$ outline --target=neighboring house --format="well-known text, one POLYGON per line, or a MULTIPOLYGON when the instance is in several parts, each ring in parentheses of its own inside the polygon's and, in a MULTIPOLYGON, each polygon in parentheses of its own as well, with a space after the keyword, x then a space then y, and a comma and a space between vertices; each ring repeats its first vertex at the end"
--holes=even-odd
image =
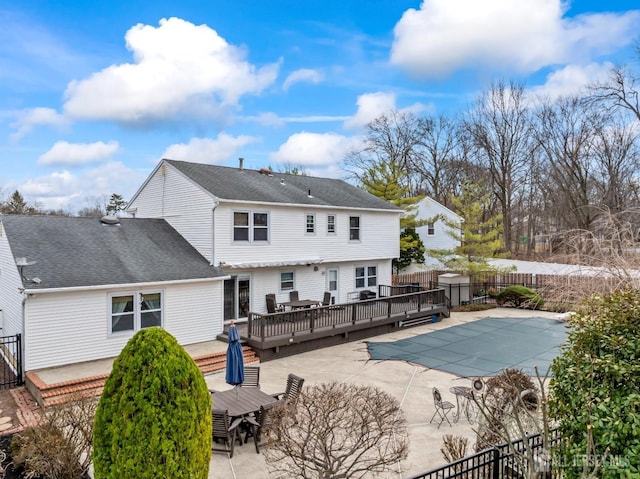
POLYGON ((5 215, 0 217, 0 308, 3 314, 2 336, 23 334, 24 371, 117 356, 127 342, 139 328, 161 325, 183 345, 213 340, 222 329, 222 302, 225 273, 213 266, 164 220, 122 218, 113 225, 94 218, 5 215))
POLYGON ((425 255, 425 263, 429 263, 428 250, 438 249, 441 250, 452 250, 460 245, 460 241, 456 240, 449 235, 448 230, 451 230, 440 217, 445 217, 449 221, 456 222, 461 225, 463 219, 453 211, 431 198, 427 197, 421 201, 416 209, 416 220, 426 220, 427 224, 421 226, 416 229, 424 245, 427 252, 425 255))
POLYGON ((341 180, 244 169, 241 160, 238 168, 200 164, 169 160, 162 160, 130 201, 127 211, 136 218, 164 218, 213 265, 218 266, 231 276, 224 283, 224 320, 246 318, 249 311, 266 312, 265 294, 275 293, 277 302, 288 301, 290 291, 298 290, 300 299, 321 300, 325 291, 329 291, 335 302, 346 302, 365 289, 376 291, 379 284, 391 284, 392 260, 399 256, 399 220, 403 210, 341 180))

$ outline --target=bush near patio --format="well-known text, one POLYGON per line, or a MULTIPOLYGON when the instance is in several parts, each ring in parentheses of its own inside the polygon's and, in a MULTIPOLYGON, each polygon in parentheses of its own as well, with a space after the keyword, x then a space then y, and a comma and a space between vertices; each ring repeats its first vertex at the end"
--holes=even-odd
POLYGON ((132 478, 141 479, 172 478, 207 479, 211 450, 211 399, 204 377, 192 359, 170 334, 159 327, 141 329, 127 344, 113 364, 112 372, 106 382, 96 413, 94 429, 94 479, 111 479, 132 478))
POLYGON ((561 354, 552 363, 552 370, 550 411, 553 417, 559 420, 562 438, 559 463, 566 465, 562 472, 566 478, 583 477, 582 466, 586 461, 596 465, 593 477, 607 478, 640 477, 640 291, 635 290, 603 296, 595 295, 586 301, 578 312, 569 319, 570 333, 561 354), (575 462, 577 467, 568 467, 575 462))
POLYGON ((506 304, 517 308, 530 309, 540 309, 544 304, 543 299, 532 289, 518 285, 513 285, 507 287, 496 293, 491 294, 496 300, 497 304, 501 306, 506 304))

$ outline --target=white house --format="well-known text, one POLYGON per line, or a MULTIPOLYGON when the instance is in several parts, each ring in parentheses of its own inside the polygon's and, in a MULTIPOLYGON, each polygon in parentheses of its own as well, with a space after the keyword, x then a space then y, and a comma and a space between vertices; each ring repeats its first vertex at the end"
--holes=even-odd
MULTIPOLYGON (((461 224, 463 220, 459 215, 430 197, 425 197, 419 204, 416 210, 416 219, 429 221, 428 223, 416 229, 427 251, 431 249, 450 250, 455 248, 460 245, 460 241, 454 239, 448 233, 449 228, 441 218, 444 217, 449 221, 461 224)), ((426 257, 425 263, 437 261, 426 257)))
POLYGON ((329 290, 337 302, 346 302, 355 291, 376 290, 379 284, 391 284, 391 261, 399 255, 399 219, 403 210, 340 180, 293 175, 162 160, 130 201, 128 210, 134 218, 104 219, 67 217, 0 215, 0 324, 3 336, 22 334, 24 371, 27 371, 117 356, 131 336, 142 327, 162 326, 184 345, 214 340, 223 330, 225 320, 246 318, 249 311, 266 312, 265 294, 276 293, 278 302, 287 301, 290 291, 298 290, 300 297, 318 300, 329 290))
POLYGON ((222 300, 225 275, 219 268, 214 267, 163 219, 120 219, 115 223, 93 218, 5 215, 0 217, 0 308, 3 317, 2 336, 22 334, 24 371, 32 370, 117 356, 127 342, 138 329, 150 326, 162 326, 184 345, 215 339, 222 329, 222 300))
POLYGON ((161 218, 167 221, 213 265, 221 268, 230 277, 224 281, 224 320, 245 318, 249 311, 266 312, 265 294, 274 293, 278 303, 288 300, 290 291, 299 291, 299 297, 320 300, 328 290, 336 302, 346 302, 361 290, 376 290, 379 284, 391 284, 392 260, 399 256, 399 220, 403 210, 341 180, 244 169, 241 160, 238 168, 166 160, 162 160, 129 202, 128 212, 136 218, 161 218))

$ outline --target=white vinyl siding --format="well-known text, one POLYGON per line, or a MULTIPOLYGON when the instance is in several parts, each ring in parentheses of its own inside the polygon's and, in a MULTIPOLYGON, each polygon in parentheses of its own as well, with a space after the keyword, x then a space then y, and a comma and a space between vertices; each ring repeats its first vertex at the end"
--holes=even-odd
POLYGON ((22 305, 23 295, 19 292, 22 285, 18 269, 15 263, 14 257, 7 239, 6 231, 2 230, 2 234, 0 234, 0 309, 1 307, 4 322, 2 331, 0 331, 0 336, 7 336, 19 333, 23 333, 22 326, 22 305))
POLYGON ((212 237, 214 201, 211 195, 195 184, 170 165, 165 165, 164 176, 162 167, 158 168, 129 207, 135 209, 135 217, 140 218, 163 218, 204 256, 208 261, 213 261, 212 237))
MULTIPOLYGON (((55 293, 39 293, 28 298, 25 305, 26 322, 25 341, 25 371, 113 357, 118 355, 135 332, 110 334, 110 307, 106 307, 111 295, 126 294, 131 290, 115 291, 94 291, 55 293)), ((214 340, 222 331, 222 281, 212 281, 170 285, 165 284, 161 287, 164 294, 164 327, 182 345, 214 340)))

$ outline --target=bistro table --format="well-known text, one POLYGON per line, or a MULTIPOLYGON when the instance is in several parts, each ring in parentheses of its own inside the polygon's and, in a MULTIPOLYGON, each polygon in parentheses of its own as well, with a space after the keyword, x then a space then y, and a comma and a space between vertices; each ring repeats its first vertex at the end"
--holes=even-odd
POLYGON ((473 424, 474 419, 473 416, 474 415, 472 402, 474 398, 472 388, 463 386, 455 386, 450 388, 450 392, 454 394, 456 398, 456 412, 453 414, 454 422, 458 422, 463 412, 462 408, 469 423, 473 424))
POLYGON ((261 406, 266 406, 274 403, 279 400, 255 387, 241 387, 237 386, 230 390, 221 391, 212 393, 213 409, 220 410, 227 410, 230 417, 242 417, 259 411, 261 406))
POLYGON ((295 309, 309 308, 314 306, 318 306, 320 303, 320 301, 314 300, 305 299, 303 300, 297 300, 278 303, 281 305, 286 307, 290 307, 292 310, 295 309))

